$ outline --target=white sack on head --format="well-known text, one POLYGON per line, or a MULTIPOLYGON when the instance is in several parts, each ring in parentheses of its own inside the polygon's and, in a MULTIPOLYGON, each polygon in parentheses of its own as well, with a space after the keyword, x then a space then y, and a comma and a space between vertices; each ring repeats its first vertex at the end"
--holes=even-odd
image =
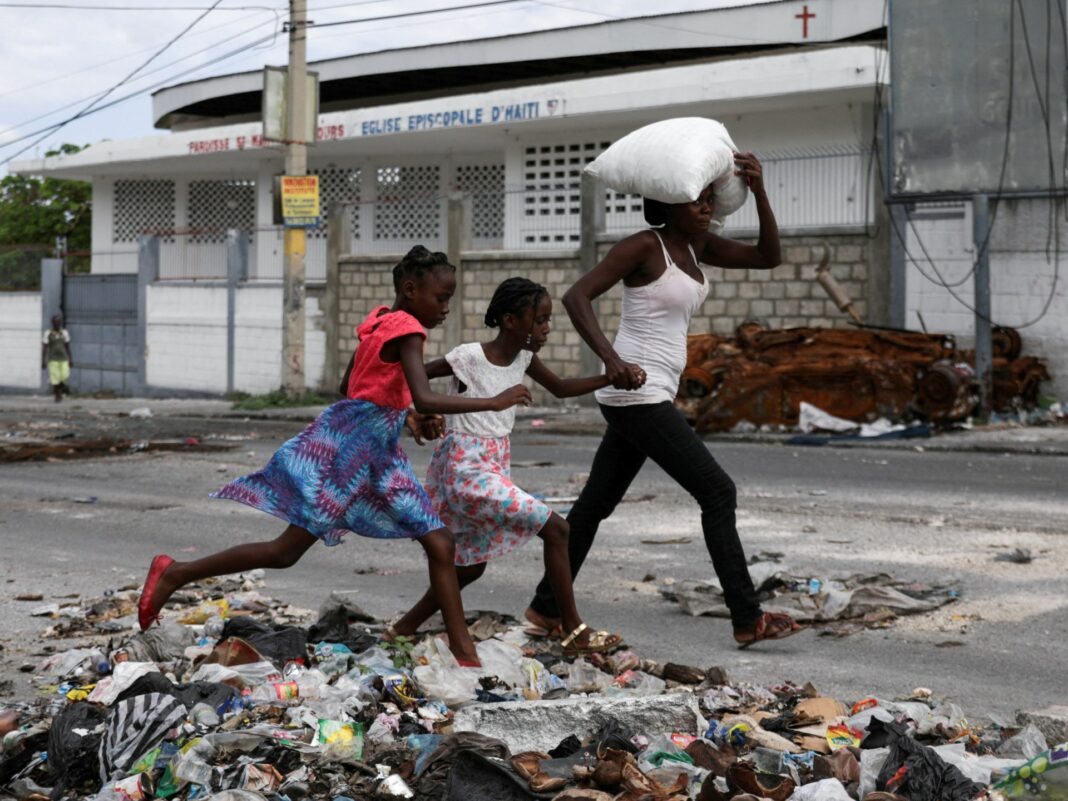
POLYGON ((601 180, 609 188, 618 192, 638 195, 665 203, 674 204, 695 201, 706 186, 712 185, 716 203, 714 217, 720 221, 743 205, 747 196, 747 187, 743 178, 736 175, 733 156, 737 149, 723 125, 715 120, 691 117, 665 120, 642 127, 621 138, 586 166, 585 170, 601 180))

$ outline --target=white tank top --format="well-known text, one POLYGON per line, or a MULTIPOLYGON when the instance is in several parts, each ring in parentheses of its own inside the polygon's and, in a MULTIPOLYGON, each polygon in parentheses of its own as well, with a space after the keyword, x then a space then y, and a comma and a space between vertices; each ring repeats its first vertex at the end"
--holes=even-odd
MULTIPOLYGON (((688 328, 691 318, 706 298, 709 290, 709 281, 701 269, 703 280, 699 283, 674 263, 658 232, 654 231, 660 244, 666 266, 664 272, 654 281, 641 287, 629 287, 624 284, 621 322, 613 344, 616 352, 624 361, 637 364, 646 371, 647 381, 641 389, 630 391, 606 387, 596 392, 597 402, 610 406, 623 406, 673 401, 677 394, 681 374, 686 365, 688 328)), ((688 246, 695 265, 699 265, 692 247, 688 246)))

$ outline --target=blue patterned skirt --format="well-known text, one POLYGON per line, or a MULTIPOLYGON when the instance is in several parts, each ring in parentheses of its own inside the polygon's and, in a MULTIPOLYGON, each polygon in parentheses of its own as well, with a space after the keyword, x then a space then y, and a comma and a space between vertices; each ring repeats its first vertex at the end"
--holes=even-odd
POLYGON ((263 469, 231 482, 210 496, 238 501, 301 527, 331 546, 339 544, 348 531, 371 538, 417 538, 443 526, 399 442, 407 412, 361 400, 343 400, 328 407, 299 434, 282 445, 263 469))

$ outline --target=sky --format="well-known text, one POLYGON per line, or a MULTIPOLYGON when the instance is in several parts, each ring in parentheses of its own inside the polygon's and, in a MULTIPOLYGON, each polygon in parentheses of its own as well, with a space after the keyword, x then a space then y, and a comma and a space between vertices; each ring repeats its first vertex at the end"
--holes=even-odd
MULTIPOLYGON (((63 143, 82 144, 161 133, 152 127, 151 90, 200 78, 286 63, 287 41, 281 27, 289 12, 287 0, 223 0, 204 16, 215 0, 0 0, 0 28, 7 33, 0 47, 0 161, 33 159, 63 143), (77 114, 108 91, 99 106, 132 95, 113 106, 77 119, 56 132, 46 129, 77 114), (44 139, 19 156, 14 155, 42 135, 44 139), (177 40, 149 62, 150 58, 177 36, 177 40)), ((309 31, 308 61, 397 47, 451 41, 573 25, 641 15, 739 4, 739 0, 508 0, 477 9, 482 0, 309 0, 309 19, 315 23, 358 21, 309 31), (476 7, 375 22, 369 18, 467 5, 476 7)))

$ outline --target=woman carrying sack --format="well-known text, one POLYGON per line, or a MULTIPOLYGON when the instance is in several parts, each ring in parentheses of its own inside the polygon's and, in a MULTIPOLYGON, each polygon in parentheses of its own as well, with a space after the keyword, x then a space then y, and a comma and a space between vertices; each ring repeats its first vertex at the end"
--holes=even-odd
MULTIPOLYGON (((735 523, 736 491, 734 484, 673 403, 685 363, 689 322, 707 296, 709 283, 698 263, 734 269, 772 269, 780 263, 780 245, 776 221, 764 188, 761 165, 753 153, 735 153, 725 130, 727 179, 737 181, 730 209, 717 208, 716 189, 725 186, 725 175, 718 175, 690 202, 662 202, 645 197, 645 219, 655 228, 635 233, 616 244, 599 264, 566 292, 562 301, 577 331, 602 360, 610 386, 595 393, 608 427, 594 458, 587 483, 566 519, 570 526, 569 551, 572 575, 577 575, 595 537, 600 522, 610 516, 647 459, 652 459, 699 502, 705 543, 722 586, 733 624, 734 638, 742 649, 764 640, 787 638, 801 629, 789 616, 761 611, 735 523), (711 233, 710 226, 745 201, 743 180, 756 200, 760 229, 757 245, 749 245, 711 233), (623 285, 622 317, 614 343, 605 338, 594 311, 593 301, 621 281, 623 285)), ((543 578, 525 615, 532 625, 551 633, 559 623, 559 612, 547 578, 543 578)), ((616 191, 635 191, 632 185, 604 180, 616 191)), ((628 156, 623 161, 630 167, 641 161, 628 156)))

